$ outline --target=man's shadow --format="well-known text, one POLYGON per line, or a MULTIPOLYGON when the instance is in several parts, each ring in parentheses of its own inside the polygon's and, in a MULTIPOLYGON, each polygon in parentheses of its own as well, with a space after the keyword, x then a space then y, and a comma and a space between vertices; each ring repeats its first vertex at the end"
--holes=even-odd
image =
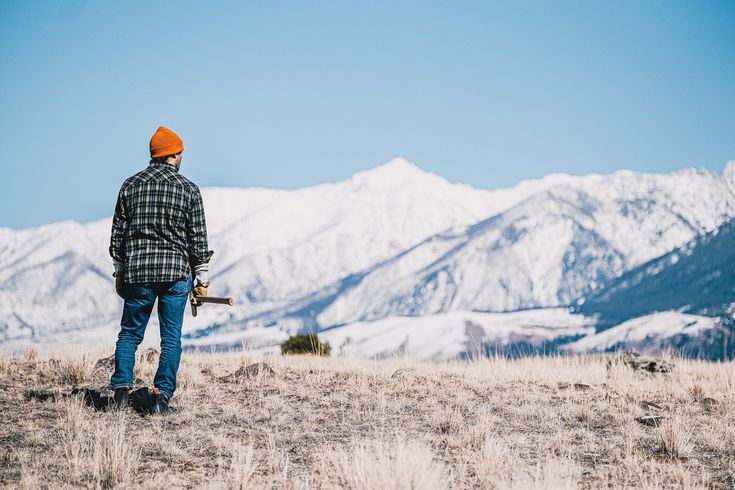
MULTIPOLYGON (((74 388, 70 394, 71 396, 82 395, 85 404, 92 407, 97 411, 101 411, 106 412, 118 410, 114 404, 113 397, 107 395, 103 395, 101 391, 90 388, 74 388)), ((129 403, 134 412, 142 416, 151 414, 154 403, 154 397, 152 392, 146 387, 142 387, 131 391, 129 395, 129 403)), ((28 400, 33 399, 41 401, 56 400, 59 394, 52 392, 47 392, 31 390, 25 393, 28 400)))

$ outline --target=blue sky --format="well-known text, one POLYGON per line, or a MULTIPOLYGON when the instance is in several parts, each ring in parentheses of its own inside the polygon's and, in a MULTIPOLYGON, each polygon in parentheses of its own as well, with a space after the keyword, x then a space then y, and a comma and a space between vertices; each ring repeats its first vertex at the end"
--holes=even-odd
POLYGON ((628 169, 663 173, 690 166, 720 170, 735 155, 735 2, 697 1, 377 2, 113 2, 0 0, 0 168, 2 174, 0 226, 22 228, 71 218, 84 222, 110 215, 122 180, 147 165, 149 137, 161 123, 177 131, 186 143, 182 172, 200 185, 293 188, 341 179, 400 155, 453 181, 492 189, 554 172, 580 174, 628 169))

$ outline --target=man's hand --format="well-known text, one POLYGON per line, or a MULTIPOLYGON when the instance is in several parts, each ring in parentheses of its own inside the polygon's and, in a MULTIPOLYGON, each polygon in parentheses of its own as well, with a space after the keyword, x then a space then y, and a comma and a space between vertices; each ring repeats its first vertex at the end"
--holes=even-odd
POLYGON ((125 299, 125 289, 124 274, 121 272, 117 272, 115 275, 115 288, 118 295, 123 299, 125 299))
POLYGON ((211 284, 208 281, 203 283, 197 280, 197 284, 193 289, 192 295, 193 293, 194 299, 198 299, 198 298, 203 296, 207 296, 208 290, 208 286, 211 284))

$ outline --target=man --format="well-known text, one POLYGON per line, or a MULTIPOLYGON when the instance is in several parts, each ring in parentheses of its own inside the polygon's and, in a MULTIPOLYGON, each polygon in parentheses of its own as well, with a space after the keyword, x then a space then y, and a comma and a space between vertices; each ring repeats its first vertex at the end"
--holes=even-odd
POLYGON ((154 413, 166 414, 172 411, 169 402, 176 388, 176 379, 181 353, 181 331, 184 312, 191 291, 195 298, 207 295, 208 281, 208 264, 213 252, 208 249, 205 216, 200 191, 196 185, 178 173, 184 148, 182 140, 171 130, 161 125, 150 140, 150 163, 148 168, 125 180, 119 192, 113 219, 109 252, 113 259, 116 291, 125 300, 115 355, 115 371, 111 379, 115 406, 125 409, 129 402, 129 392, 133 386, 133 372, 136 349, 142 340, 155 300, 158 299, 158 314, 160 326, 161 348, 159 363, 154 382, 154 413))

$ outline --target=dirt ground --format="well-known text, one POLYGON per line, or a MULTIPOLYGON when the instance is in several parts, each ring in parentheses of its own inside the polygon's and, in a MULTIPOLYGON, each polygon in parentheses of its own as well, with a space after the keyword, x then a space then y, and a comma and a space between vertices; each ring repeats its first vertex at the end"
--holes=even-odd
MULTIPOLYGON (((0 485, 7 488, 356 488, 505 488, 690 487, 735 488, 735 363, 711 363, 673 359, 672 373, 637 372, 613 356, 598 356, 510 359, 495 358, 446 363, 426 363, 404 358, 378 361, 307 356, 258 356, 247 353, 184 353, 172 404, 178 412, 168 416, 103 410, 112 368, 110 353, 75 350, 41 356, 33 349, 21 355, 0 357, 0 485)), ((158 359, 155 352, 140 352, 135 370, 140 387, 151 387, 158 359)))

